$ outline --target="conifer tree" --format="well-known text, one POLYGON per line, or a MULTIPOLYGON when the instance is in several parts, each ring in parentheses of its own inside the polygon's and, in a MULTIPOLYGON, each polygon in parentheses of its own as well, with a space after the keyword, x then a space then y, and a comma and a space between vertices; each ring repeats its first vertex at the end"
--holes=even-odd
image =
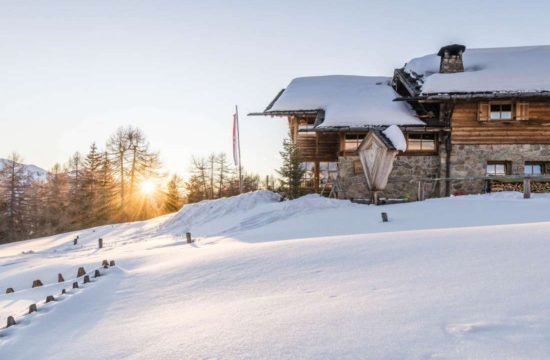
POLYGON ((290 137, 283 142, 283 150, 280 152, 283 162, 282 166, 276 171, 281 177, 280 181, 283 188, 289 198, 292 199, 299 197, 301 193, 300 189, 301 181, 305 171, 301 163, 299 150, 296 144, 292 140, 291 135, 290 137))
POLYGON ((164 204, 164 211, 169 213, 177 211, 181 208, 182 202, 180 189, 181 179, 177 175, 173 175, 167 185, 167 189, 166 196, 164 204))

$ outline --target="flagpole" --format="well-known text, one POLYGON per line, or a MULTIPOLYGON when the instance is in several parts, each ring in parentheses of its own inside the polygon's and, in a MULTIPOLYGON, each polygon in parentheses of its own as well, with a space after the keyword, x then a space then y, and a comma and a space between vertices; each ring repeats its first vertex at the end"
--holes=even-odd
POLYGON ((240 140, 240 129, 238 111, 238 107, 236 104, 235 109, 236 107, 237 126, 237 130, 236 128, 237 133, 238 159, 238 166, 239 186, 239 192, 241 195, 243 190, 242 185, 242 179, 241 168, 242 170, 241 161, 240 140))

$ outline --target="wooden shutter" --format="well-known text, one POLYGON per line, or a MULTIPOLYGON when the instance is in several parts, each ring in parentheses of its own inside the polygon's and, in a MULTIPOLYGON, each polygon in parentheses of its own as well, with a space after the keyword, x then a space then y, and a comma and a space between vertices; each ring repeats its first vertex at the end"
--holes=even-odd
POLYGON ((484 103, 480 102, 478 105, 478 121, 482 122, 487 121, 489 121, 490 115, 490 107, 489 103, 484 103))
POLYGON ((516 120, 520 121, 529 120, 529 104, 525 102, 517 102, 516 105, 515 110, 516 120))

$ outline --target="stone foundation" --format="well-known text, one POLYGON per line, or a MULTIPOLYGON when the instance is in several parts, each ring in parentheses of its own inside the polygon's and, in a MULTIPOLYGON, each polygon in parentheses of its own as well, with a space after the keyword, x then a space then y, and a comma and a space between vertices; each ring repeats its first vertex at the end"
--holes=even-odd
MULTIPOLYGON (((451 155, 451 177, 459 177, 482 176, 486 176, 486 166, 488 161, 505 161, 511 164, 511 175, 524 175, 524 165, 526 161, 542 162, 546 162, 550 161, 550 145, 544 144, 508 144, 506 145, 453 145, 451 155)), ((476 181, 453 181, 451 187, 451 193, 469 194, 482 193, 485 189, 485 183, 481 180, 476 181)))
MULTIPOLYGON (((386 188, 380 195, 381 197, 392 198, 405 198, 413 200, 416 199, 418 184, 418 180, 422 178, 431 178, 440 176, 441 161, 439 155, 431 155, 427 156, 397 156, 386 188)), ((367 189, 365 176, 360 165, 355 165, 356 162, 360 161, 358 156, 339 157, 339 173, 340 179, 344 192, 338 195, 342 198, 367 199, 371 196, 367 189)), ((432 197, 439 194, 437 187, 430 184, 425 187, 426 197, 432 197)))
MULTIPOLYGON (((513 144, 511 145, 453 145, 450 160, 450 177, 460 178, 465 177, 480 177, 486 175, 486 166, 488 161, 505 161, 511 164, 511 175, 523 175, 525 161, 540 162, 550 162, 550 145, 532 144, 513 144)), ((386 189, 380 193, 380 197, 395 198, 406 198, 416 201, 418 188, 418 180, 422 178, 429 178, 446 177, 446 171, 445 167, 446 157, 444 146, 440 146, 440 154, 436 155, 397 156, 386 189)), ((358 156, 339 157, 339 177, 344 191, 338 195, 342 198, 368 199, 370 195, 366 186, 366 181, 360 165, 353 165, 360 160, 358 156)), ((476 194, 485 192, 486 185, 484 180, 459 180, 450 182, 450 194, 476 194)), ((431 183, 426 181, 424 188, 425 198, 445 196, 445 181, 431 183)))

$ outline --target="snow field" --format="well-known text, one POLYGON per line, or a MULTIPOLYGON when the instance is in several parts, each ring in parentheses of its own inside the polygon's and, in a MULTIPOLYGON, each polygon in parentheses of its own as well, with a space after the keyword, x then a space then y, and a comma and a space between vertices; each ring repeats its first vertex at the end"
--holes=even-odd
MULTIPOLYGON (((0 286, 29 287, 37 273, 50 273, 54 282, 58 272, 76 273, 77 266, 99 264, 103 258, 116 259, 118 267, 89 287, 29 317, 29 322, 13 327, 0 340, 0 359, 73 359, 75 354, 84 359, 285 358, 541 358, 548 358, 550 351, 550 235, 550 197, 535 194, 533 199, 524 200, 519 192, 429 200, 422 202, 375 207, 312 196, 279 203, 279 197, 266 191, 189 206, 176 214, 148 221, 82 230, 78 249, 71 246, 76 232, 0 247, 0 286), (197 241, 189 246, 182 235, 189 230, 197 241), (381 223, 380 211, 389 213, 390 223, 381 223), (105 249, 97 250, 97 237, 105 239, 105 249)), ((0 295, 0 310, 8 304, 7 295, 0 295)), ((19 293, 27 299, 33 298, 33 290, 19 293)))

